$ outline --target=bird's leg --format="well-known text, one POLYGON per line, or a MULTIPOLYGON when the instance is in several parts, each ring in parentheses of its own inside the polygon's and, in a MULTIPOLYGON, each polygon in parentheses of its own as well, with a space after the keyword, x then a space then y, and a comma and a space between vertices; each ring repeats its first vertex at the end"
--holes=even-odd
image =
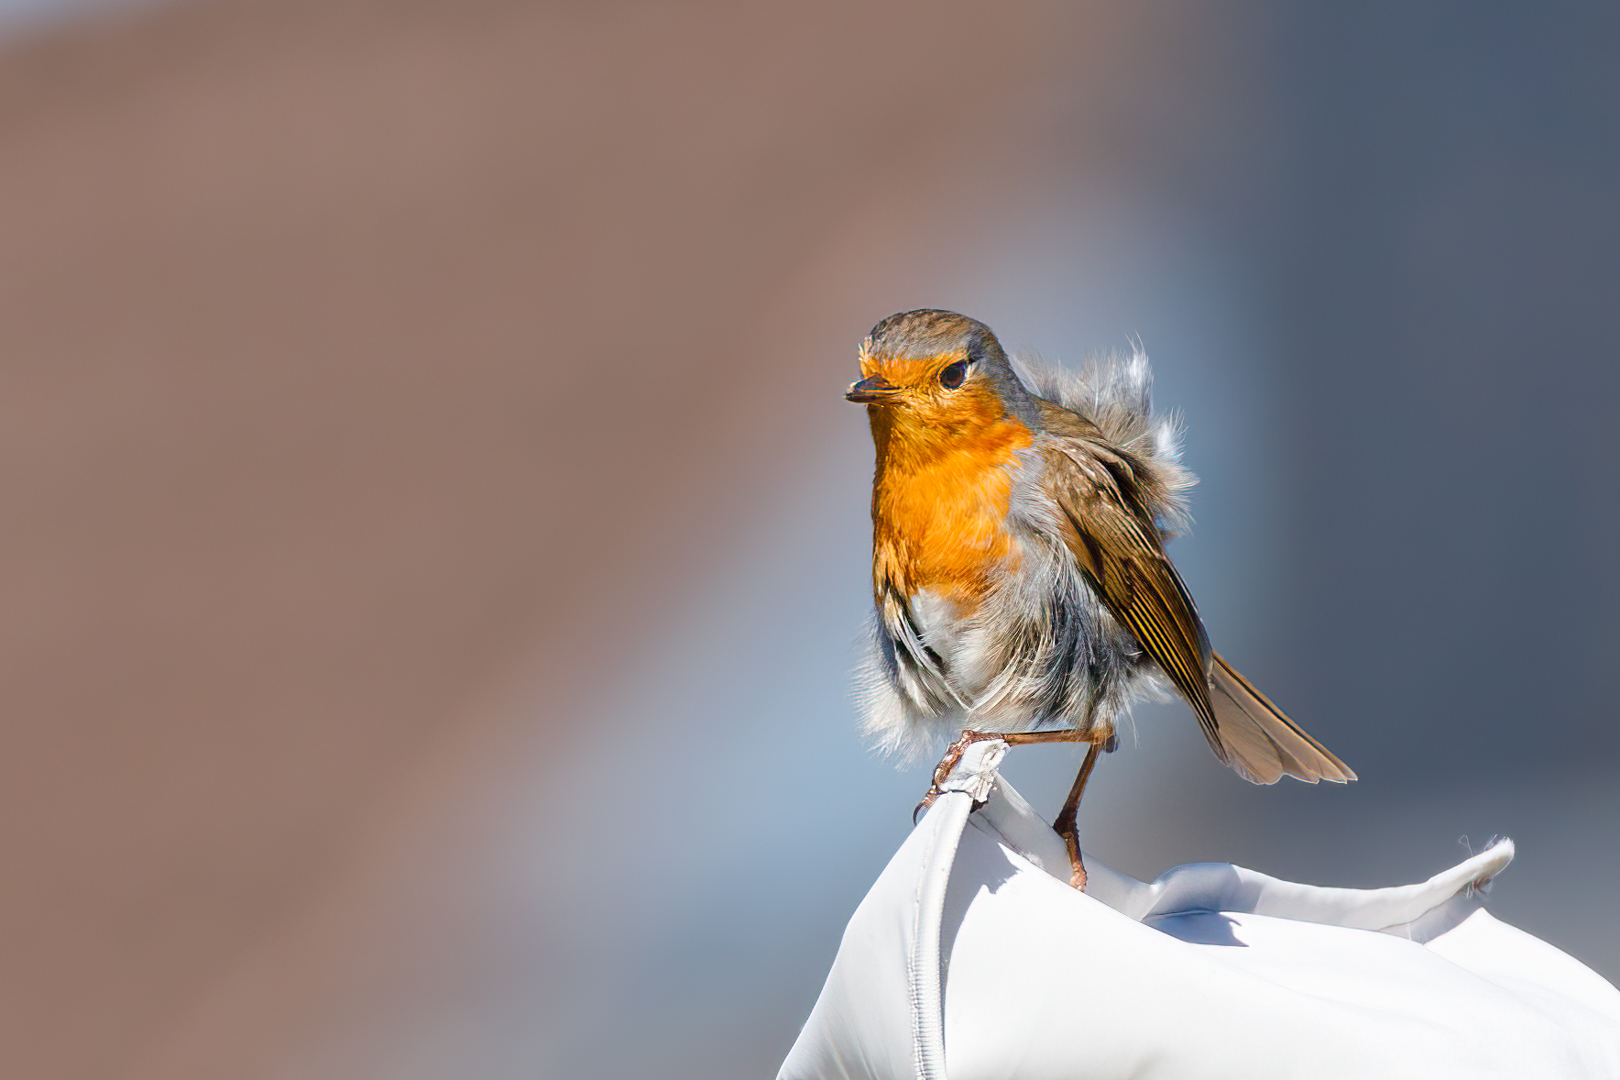
POLYGON ((1011 746, 1039 743, 1085 741, 1089 738, 1077 730, 1067 729, 1053 731, 1008 733, 965 729, 945 753, 934 771, 929 789, 914 811, 914 820, 933 804, 942 792, 942 785, 954 769, 969 746, 979 741, 1000 740, 1011 746))
POLYGON ((1092 771, 1101 752, 1113 749, 1114 737, 1111 735, 1104 739, 1092 739, 1084 760, 1067 798, 1054 822, 1054 830, 1063 838, 1071 863, 1071 886, 1083 891, 1088 880, 1078 841, 1077 815, 1082 796, 1092 771))

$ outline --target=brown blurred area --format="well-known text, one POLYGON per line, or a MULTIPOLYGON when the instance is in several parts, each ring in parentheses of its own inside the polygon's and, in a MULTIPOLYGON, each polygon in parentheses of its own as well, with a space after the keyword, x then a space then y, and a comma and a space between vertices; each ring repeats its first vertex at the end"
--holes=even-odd
MULTIPOLYGON (((9 1075, 45 1078, 130 1076, 187 1013, 389 826, 390 810, 454 743, 477 694, 535 656, 558 704, 583 690, 647 608, 657 608, 736 516, 745 479, 782 466, 810 430, 801 413, 774 402, 837 389, 842 354, 822 369, 780 362, 785 339, 835 315, 845 341, 885 312, 845 296, 841 309, 796 311, 795 289, 852 218, 950 169, 979 182, 999 146, 994 121, 1032 95, 1050 58, 1025 5, 805 5, 242 0, 117 13, 13 42, 0 57, 0 694, 0 1039, 9 1075)), ((195 1075, 260 1075, 225 1043, 197 1058, 195 1075)), ((563 706, 522 719, 569 738, 563 706)))

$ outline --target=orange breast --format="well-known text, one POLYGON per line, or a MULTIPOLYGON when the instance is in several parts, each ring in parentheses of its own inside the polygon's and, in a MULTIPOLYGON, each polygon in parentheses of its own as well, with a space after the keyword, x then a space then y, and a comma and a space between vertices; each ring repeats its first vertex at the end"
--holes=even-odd
POLYGON ((998 568, 1015 568, 1017 553, 1005 524, 1017 451, 1032 444, 1033 436, 1025 425, 1008 417, 964 431, 902 430, 874 431, 879 451, 873 498, 874 540, 874 585, 880 589, 886 580, 904 597, 926 587, 955 602, 960 615, 970 615, 985 595, 998 568))

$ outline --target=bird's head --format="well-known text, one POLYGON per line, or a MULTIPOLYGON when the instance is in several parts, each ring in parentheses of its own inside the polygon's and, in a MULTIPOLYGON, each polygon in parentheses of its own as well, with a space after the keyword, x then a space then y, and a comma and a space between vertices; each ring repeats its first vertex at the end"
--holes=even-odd
POLYGON ((862 378, 848 387, 847 400, 867 405, 875 434, 900 434, 910 441, 940 441, 1010 421, 1033 427, 1036 410, 1030 395, 1012 371, 1005 353, 991 330, 982 323, 953 312, 925 309, 892 315, 877 324, 863 342, 859 353, 862 378))

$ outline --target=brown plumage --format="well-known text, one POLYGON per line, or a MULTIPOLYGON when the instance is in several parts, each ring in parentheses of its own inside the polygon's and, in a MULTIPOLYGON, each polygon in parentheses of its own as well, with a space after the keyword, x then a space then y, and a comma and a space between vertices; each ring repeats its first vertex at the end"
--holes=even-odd
POLYGON ((1129 458, 1106 444, 1096 426, 1073 412, 1037 398, 1042 420, 1054 443, 1046 449, 1049 489, 1063 513, 1063 540, 1107 608, 1191 706, 1214 753, 1254 783, 1271 784, 1286 774, 1308 782, 1354 780, 1354 774, 1328 750, 1298 727, 1213 650, 1189 592, 1164 551, 1160 531, 1129 458))
MULTIPOLYGON (((1215 755, 1253 782, 1268 784, 1287 774, 1308 782, 1352 780, 1355 775, 1213 652, 1191 596, 1164 551, 1164 542, 1185 521, 1184 492, 1193 479, 1180 467, 1172 424, 1151 414, 1146 357, 1095 365, 1076 378, 1054 371, 1032 371, 1035 393, 1019 378, 987 326, 954 313, 926 310, 897 314, 877 325, 861 347, 862 379, 850 388, 849 399, 868 404, 877 457, 873 499, 875 619, 861 695, 866 728, 888 748, 913 752, 954 729, 1016 734, 1018 742, 1072 739, 1111 746, 1117 718, 1137 695, 1163 677, 1189 702, 1215 755)), ((1077 880, 1084 879, 1065 806, 1077 880)))

